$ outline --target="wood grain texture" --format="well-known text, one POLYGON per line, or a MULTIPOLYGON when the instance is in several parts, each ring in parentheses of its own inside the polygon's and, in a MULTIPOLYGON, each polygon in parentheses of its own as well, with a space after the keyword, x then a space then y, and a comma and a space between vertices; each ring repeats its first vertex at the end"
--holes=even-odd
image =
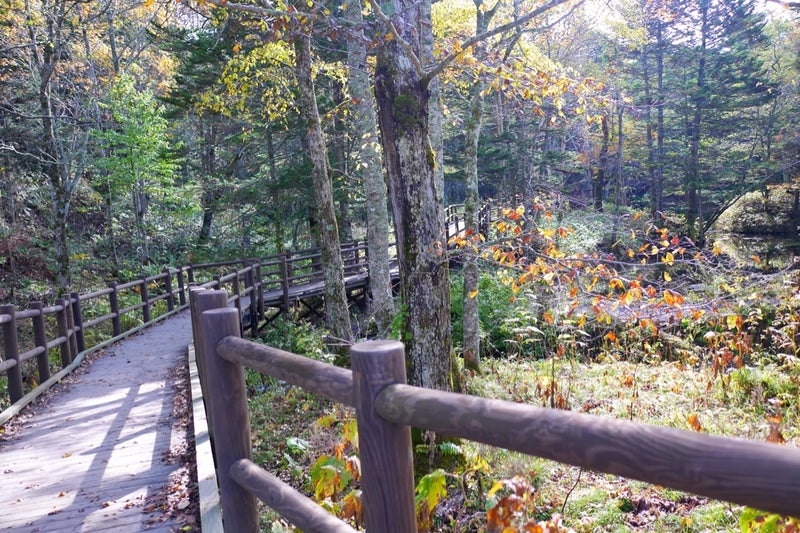
POLYGON ((397 341, 373 341, 356 344, 351 350, 359 443, 359 456, 362 467, 362 489, 366 528, 371 533, 416 532, 416 519, 414 497, 413 462, 410 426, 387 422, 374 411, 373 402, 378 393, 387 385, 406 382, 405 357, 403 345, 397 341))
POLYGON ((104 356, 93 362, 85 372, 75 376, 71 385, 56 390, 45 405, 32 405, 33 416, 26 421, 17 436, 0 443, 0 530, 19 533, 113 531, 118 533, 179 530, 181 526, 173 521, 163 521, 160 511, 144 512, 147 500, 166 488, 170 477, 181 465, 165 462, 173 445, 182 439, 172 418, 175 379, 170 370, 182 360, 189 340, 189 314, 183 312, 109 348, 104 356))
POLYGON ((386 420, 468 439, 606 473, 627 477, 781 514, 800 516, 800 449, 739 439, 727 438, 565 411, 540 408, 503 401, 429 390, 403 385, 392 385, 381 391, 375 402, 375 410, 386 420))
POLYGON ((307 390, 336 402, 354 407, 352 373, 348 370, 291 353, 231 336, 221 340, 217 347, 219 355, 226 360, 272 376, 293 385, 300 386, 307 390))
POLYGON ((239 460, 231 468, 230 473, 232 478, 239 484, 254 494, 271 508, 305 533, 353 533, 357 531, 332 515, 313 501, 276 477, 265 471, 249 460, 239 460))
MULTIPOLYGON (((223 514, 223 525, 226 533, 246 533, 258 531, 258 507, 255 497, 232 480, 229 474, 230 465, 239 460, 252 458, 250 429, 244 373, 241 366, 224 360, 217 356, 216 349, 220 339, 240 333, 240 314, 237 309, 225 307, 203 311, 200 326, 202 330, 202 350, 197 353, 203 360, 206 388, 203 392, 213 429, 214 447, 223 514)), ((198 307, 202 310, 207 308, 205 301, 214 299, 216 294, 201 293, 197 295, 198 307)))

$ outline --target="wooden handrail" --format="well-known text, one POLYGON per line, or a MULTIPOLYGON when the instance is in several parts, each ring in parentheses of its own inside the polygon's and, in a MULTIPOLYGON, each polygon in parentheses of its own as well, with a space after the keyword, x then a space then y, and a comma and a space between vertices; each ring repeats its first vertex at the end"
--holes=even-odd
MULTIPOLYGON (((231 390, 245 391, 243 367, 251 368, 345 404, 355 403, 359 436, 366 529, 372 533, 415 531, 414 498, 410 426, 434 431, 606 473, 623 476, 781 514, 800 516, 800 449, 602 417, 414 387, 405 384, 405 358, 402 344, 396 341, 374 341, 355 345, 351 350, 351 371, 241 339, 237 330, 235 309, 215 309, 208 302, 205 307, 194 308, 192 313, 202 313, 202 350, 197 351, 202 372, 218 372, 222 363, 228 379, 236 379, 215 385, 209 378, 204 387, 204 397, 214 405, 226 405, 225 416, 211 420, 217 453, 226 457, 224 466, 218 463, 225 531, 256 531, 238 528, 228 521, 240 513, 251 513, 250 507, 241 508, 241 498, 225 497, 225 488, 256 495, 285 518, 307 531, 318 515, 299 494, 253 464, 247 425, 247 449, 238 441, 238 451, 226 451, 224 443, 233 436, 241 440, 245 422, 230 423, 231 419, 246 420, 247 401, 226 401, 231 390), (298 500, 295 510, 285 502, 298 500), (241 412, 233 413, 234 403, 241 412)), ((197 295, 199 300, 218 298, 216 306, 226 306, 227 296, 213 296, 220 290, 197 295)), ((326 531, 345 526, 342 522, 331 522, 326 531)))
MULTIPOLYGON (((321 272, 321 254, 318 249, 305 249, 291 255, 279 254, 257 259, 244 259, 165 268, 159 273, 120 283, 111 280, 106 287, 83 294, 71 293, 68 299, 59 300, 48 306, 18 310, 11 306, 8 313, 0 313, 0 325, 14 324, 15 337, 22 321, 32 320, 40 338, 22 351, 14 343, 10 328, 3 329, 4 349, 0 372, 9 376, 9 393, 14 389, 12 404, 20 399, 15 374, 22 371, 20 355, 26 359, 37 357, 38 383, 46 383, 49 377, 49 351, 55 347, 61 350, 60 362, 62 370, 87 349, 87 332, 111 321, 111 337, 119 337, 132 329, 153 323, 158 317, 187 307, 187 293, 190 283, 207 288, 226 288, 232 293, 232 301, 242 313, 249 313, 247 327, 255 331, 259 321, 265 318, 264 293, 266 288, 273 289, 282 286, 284 293, 283 308, 287 310, 292 297, 289 293, 293 288, 319 279, 321 272), (140 313, 139 320, 122 320, 133 313, 140 313), (250 297, 250 304, 245 311, 244 297, 250 297), (211 270, 215 279, 202 279, 211 270)), ((355 275, 366 271, 366 243, 356 241, 342 244, 342 253, 346 261, 345 275, 355 275)), ((88 337, 97 344, 99 335, 88 337)), ((0 425, 7 419, 0 412, 0 425)), ((17 405, 13 412, 18 412, 21 407, 17 405)))

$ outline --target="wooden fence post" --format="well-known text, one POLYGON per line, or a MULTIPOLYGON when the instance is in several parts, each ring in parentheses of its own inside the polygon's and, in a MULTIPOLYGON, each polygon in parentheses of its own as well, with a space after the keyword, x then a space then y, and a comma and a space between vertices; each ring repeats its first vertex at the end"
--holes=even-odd
POLYGON ((177 271, 177 279, 179 294, 179 300, 180 306, 186 305, 186 287, 184 282, 183 267, 179 267, 177 271))
POLYGON ((113 336, 115 337, 120 336, 122 332, 121 327, 121 322, 117 283, 112 281, 107 284, 113 290, 109 294, 109 300, 112 314, 113 314, 112 320, 113 336))
POLYGON ((240 287, 239 278, 240 274, 238 270, 234 272, 234 276, 232 280, 232 292, 235 296, 234 305, 239 315, 240 331, 243 337, 243 328, 241 323, 242 311, 242 296, 240 287))
POLYGON ((281 258, 280 268, 281 276, 281 286, 283 294, 282 305, 284 312, 288 312, 289 306, 289 288, 290 284, 289 280, 290 272, 290 268, 288 261, 289 254, 288 252, 283 256, 281 258))
POLYGON ((62 369, 66 367, 71 363, 72 357, 70 351, 69 328, 67 318, 67 309, 69 305, 64 299, 56 302, 56 306, 62 309, 56 312, 57 329, 59 337, 62 337, 66 340, 60 345, 61 357, 61 365, 62 369))
POLYGON ((82 309, 80 301, 80 295, 76 292, 71 292, 72 306, 72 312, 75 329, 76 348, 78 353, 85 351, 86 348, 83 328, 82 309))
MULTIPOLYGON (((216 355, 216 346, 220 340, 229 336, 240 336, 240 315, 235 308, 225 307, 204 311, 201 318, 202 338, 202 349, 199 354, 205 361, 207 390, 204 396, 211 413, 217 469, 223 514, 223 523, 226 533, 242 533, 257 532, 259 527, 257 502, 254 496, 235 482, 230 475, 230 467, 239 459, 252 459, 251 441, 244 374, 242 366, 225 361, 216 355)), ((218 296, 206 292, 197 295, 200 309, 206 308, 206 302, 218 296)))
POLYGON ((141 296, 141 300, 143 304, 142 311, 143 322, 146 324, 151 321, 151 311, 150 307, 148 289, 146 276, 142 276, 141 281, 141 288, 140 292, 141 296))
POLYGON ((249 302, 248 311, 251 337, 255 337, 258 327, 258 304, 256 287, 255 282, 255 267, 250 261, 246 261, 245 267, 246 271, 245 276, 245 291, 249 296, 249 302))
POLYGON ((266 318, 264 311, 263 277, 262 276, 262 266, 259 261, 256 265, 255 276, 255 281, 257 288, 257 316, 259 321, 266 318))
POLYGON ((71 297, 66 297, 63 301, 66 313, 68 339, 68 343, 70 347, 70 357, 71 361, 74 360, 78 353, 78 346, 76 338, 76 333, 74 316, 71 297))
MULTIPOLYGON (((197 286, 192 286, 189 293, 191 318, 195 351, 195 355, 201 387, 204 395, 208 394, 206 358, 203 353, 204 346, 203 339, 204 331, 201 324, 202 313, 206 310, 218 308, 227 307, 227 294, 223 291, 208 290, 197 286), (198 297, 201 293, 206 295, 201 301, 198 297)), ((214 438, 214 429, 212 421, 212 415, 207 396, 204 401, 209 432, 212 442, 214 438)))
POLYGON ((46 326, 45 318, 43 310, 43 302, 38 301, 30 303, 30 308, 40 311, 38 315, 32 318, 33 331, 34 337, 34 342, 37 347, 42 347, 43 351, 37 357, 38 375, 39 383, 43 383, 50 377, 49 356, 49 350, 47 349, 46 326))
POLYGON ((0 314, 5 314, 11 317, 9 321, 2 324, 2 331, 5 361, 16 360, 16 364, 7 370, 8 386, 9 397, 12 404, 22 398, 23 394, 23 385, 21 371, 21 364, 19 360, 19 348, 17 334, 16 312, 13 304, 0 305, 0 314))
POLYGON ((413 459, 410 427, 390 423, 382 419, 374 410, 373 403, 376 396, 385 386, 397 383, 406 384, 406 376, 404 348, 400 341, 372 341, 356 344, 350 351, 354 382, 354 393, 358 430, 366 530, 371 533, 416 532, 413 471, 413 459))
POLYGON ((165 274, 164 283, 164 287, 167 294, 167 304, 169 313, 174 310, 175 300, 172 287, 172 275, 170 269, 165 266, 162 272, 165 274))
POLYGON ((190 283, 195 283, 193 266, 190 262, 187 267, 188 271, 188 282, 190 283))

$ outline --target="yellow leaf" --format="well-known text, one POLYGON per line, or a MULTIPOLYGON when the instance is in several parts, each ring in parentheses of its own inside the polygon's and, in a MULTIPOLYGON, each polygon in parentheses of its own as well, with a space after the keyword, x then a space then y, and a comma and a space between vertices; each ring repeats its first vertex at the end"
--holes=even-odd
POLYGON ((672 253, 668 251, 662 259, 662 262, 664 262, 671 266, 674 264, 674 257, 672 253))
POLYGON ((394 38, 394 34, 390 32, 386 34, 385 39, 387 42, 391 42, 394 38))
POLYGON ((469 297, 470 299, 474 299, 477 296, 478 292, 477 290, 472 290, 474 291, 469 292, 469 297))
POLYGON ((665 271, 663 274, 664 280, 667 282, 671 282, 672 280, 672 279, 669 273, 665 271))
POLYGON ((658 247, 657 247, 653 245, 651 249, 651 255, 657 255, 659 251, 658 247))
POLYGON ((721 254, 721 250, 718 243, 716 241, 713 245, 713 253, 716 257, 717 256, 721 254))

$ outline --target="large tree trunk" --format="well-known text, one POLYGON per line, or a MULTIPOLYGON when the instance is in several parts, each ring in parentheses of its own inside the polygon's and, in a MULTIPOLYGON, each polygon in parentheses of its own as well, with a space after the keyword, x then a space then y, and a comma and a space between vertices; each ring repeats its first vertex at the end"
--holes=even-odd
MULTIPOLYGON (((479 221, 480 204, 478 170, 478 149, 482 123, 485 83, 479 75, 472 88, 472 98, 470 114, 465 126, 465 225, 467 242, 477 239, 480 232, 479 221)), ((480 329, 478 307, 478 293, 479 271, 477 260, 477 254, 473 254, 471 250, 467 250, 464 261, 462 306, 463 354, 466 368, 480 370, 480 329)), ((476 12, 476 36, 484 33, 487 29, 494 10, 488 12, 482 8, 483 0, 475 0, 476 12)), ((484 47, 481 43, 476 48, 476 55, 482 56, 484 47)))
MULTIPOLYGON (((465 224, 468 242, 478 236, 480 231, 478 217, 480 206, 478 183, 477 155, 480 133, 484 100, 483 94, 484 86, 483 81, 477 81, 473 87, 471 114, 466 124, 465 141, 465 224)), ((480 368, 480 338, 478 308, 478 290, 479 272, 476 255, 470 249, 464 254, 463 285, 463 355, 466 367, 477 370, 480 368)))
MULTIPOLYGON (((384 175, 379 143, 376 129, 377 123, 374 98, 368 73, 366 43, 359 29, 353 38, 348 40, 349 89, 351 96, 355 98, 353 118, 354 136, 361 143, 357 148, 361 163, 361 173, 366 193, 368 263, 371 300, 369 309, 374 316, 379 330, 384 331, 390 324, 394 315, 394 304, 391 287, 388 246, 389 231, 387 187, 384 175)), ((361 28, 363 23, 361 1, 346 11, 346 19, 355 28, 361 28)))
POLYGON ((298 85, 298 101, 302 116, 306 126, 306 138, 312 166, 311 172, 316 198, 317 225, 322 258, 325 286, 325 308, 329 328, 342 344, 347 345, 352 342, 352 332, 344 283, 343 266, 330 177, 328 173, 326 147, 321 128, 311 70, 310 38, 308 34, 298 32, 295 37, 295 69, 298 85))
POLYGON ((375 85, 382 141, 397 238, 401 280, 401 297, 407 313, 404 331, 409 367, 409 380, 413 385, 444 390, 451 389, 451 351, 449 274, 445 250, 442 208, 435 184, 435 156, 429 142, 428 111, 429 91, 415 60, 419 57, 418 24, 419 10, 417 4, 409 0, 394 0, 385 7, 397 15, 393 19, 399 38, 383 40, 377 51, 375 85), (397 42, 402 38, 406 47, 397 42))

